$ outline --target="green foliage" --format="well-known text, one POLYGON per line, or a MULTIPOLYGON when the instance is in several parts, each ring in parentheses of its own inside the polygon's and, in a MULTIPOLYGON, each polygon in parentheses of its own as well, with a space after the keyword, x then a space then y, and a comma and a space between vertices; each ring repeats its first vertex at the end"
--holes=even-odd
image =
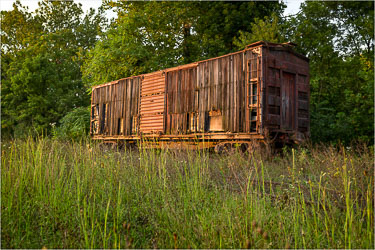
POLYGON ((274 2, 159 2, 154 1, 146 2, 137 2, 123 1, 119 2, 107 1, 106 8, 115 8, 118 14, 118 19, 114 22, 101 41, 96 44, 95 49, 90 52, 82 68, 84 82, 91 86, 121 78, 150 72, 235 51, 237 47, 233 46, 233 39, 240 30, 248 31, 253 20, 275 12, 280 13, 284 6, 274 2))
POLYGON ((269 17, 267 16, 263 18, 265 20, 256 18, 254 23, 251 26, 251 33, 249 32, 239 31, 239 37, 234 39, 234 44, 240 49, 244 49, 248 45, 255 42, 260 41, 266 41, 276 43, 281 43, 286 42, 282 32, 282 28, 279 22, 278 16, 274 13, 269 17))
POLYGON ((93 46, 96 41, 103 18, 92 10, 83 18, 81 18, 82 12, 81 6, 72 2, 42 1, 35 13, 31 14, 17 1, 12 11, 1 11, 2 30, 1 34, 2 40, 2 94, 2 132, 11 136, 20 136, 30 130, 38 134, 47 133, 51 130, 51 124, 55 124, 68 112, 76 107, 88 105, 90 99, 82 82, 80 68, 82 61, 87 49, 93 46))
POLYGON ((374 30, 373 16, 374 2, 320 2, 314 1, 301 4, 301 11, 295 16, 290 18, 285 24, 287 38, 299 44, 298 50, 310 57, 310 75, 311 97, 310 101, 311 113, 311 134, 313 142, 336 142, 340 141, 348 144, 351 140, 362 140, 372 144, 374 139, 373 117, 374 113, 374 70, 373 66, 374 42, 373 38, 374 30))
POLYGON ((76 108, 71 111, 64 116, 59 122, 59 126, 55 130, 53 133, 55 138, 66 140, 72 139, 78 141, 84 139, 88 134, 90 130, 90 107, 79 107, 81 108, 76 108))
POLYGON ((217 1, 215 2, 201 2, 199 7, 193 6, 199 9, 199 18, 195 29, 199 38, 198 43, 199 51, 201 51, 200 59, 218 56, 232 52, 237 51, 237 47, 234 43, 234 38, 238 36, 240 31, 245 32, 254 32, 252 24, 258 21, 255 20, 263 19, 266 16, 271 16, 272 12, 276 16, 280 16, 286 6, 281 2, 263 1, 233 2, 217 1))
POLYGON ((267 160, 262 152, 246 155, 220 156, 199 151, 182 152, 158 150, 148 150, 119 152, 110 150, 104 150, 94 143, 61 142, 57 140, 29 138, 2 143, 1 196, 1 243, 3 248, 105 248, 177 248, 237 248, 372 248, 374 243, 374 214, 373 199, 374 183, 373 152, 364 147, 347 150, 324 146, 316 148, 310 147, 293 151, 267 160))

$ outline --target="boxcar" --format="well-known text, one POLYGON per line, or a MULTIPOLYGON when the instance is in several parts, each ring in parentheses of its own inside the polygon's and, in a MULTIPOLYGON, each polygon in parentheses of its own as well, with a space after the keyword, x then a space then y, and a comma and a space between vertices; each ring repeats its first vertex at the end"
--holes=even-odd
POLYGON ((93 87, 91 101, 91 124, 90 131, 92 138, 109 143, 135 143, 149 147, 184 147, 201 148, 214 147, 218 149, 236 144, 246 147, 254 142, 280 144, 301 142, 309 138, 309 62, 308 58, 294 51, 294 43, 277 44, 260 41, 247 46, 244 50, 214 58, 146 74, 121 79, 93 87))

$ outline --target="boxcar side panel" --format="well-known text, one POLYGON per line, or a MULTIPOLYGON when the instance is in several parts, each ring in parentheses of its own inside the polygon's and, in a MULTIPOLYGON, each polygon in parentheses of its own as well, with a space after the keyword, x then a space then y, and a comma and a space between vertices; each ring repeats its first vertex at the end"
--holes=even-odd
POLYGON ((183 134, 192 132, 196 132, 197 108, 195 104, 196 102, 195 98, 199 98, 195 96, 196 78, 197 80, 196 74, 197 70, 196 67, 188 68, 167 72, 166 93, 166 98, 167 102, 166 109, 166 121, 165 134, 183 134))
POLYGON ((164 121, 165 91, 165 77, 163 72, 159 71, 154 73, 148 74, 143 76, 141 83, 140 94, 140 125, 139 129, 141 133, 162 133, 164 130, 164 121))
POLYGON ((245 87, 244 56, 243 52, 241 52, 211 60, 204 61, 199 63, 197 69, 197 86, 195 96, 199 96, 197 102, 198 106, 197 127, 197 131, 204 132, 243 132, 245 127, 245 99, 244 91, 245 87))
POLYGON ((134 78, 122 79, 112 83, 112 84, 94 88, 92 93, 91 132, 94 135, 114 136, 121 135, 130 135, 136 133, 138 110, 138 97, 140 77, 136 77, 134 78))

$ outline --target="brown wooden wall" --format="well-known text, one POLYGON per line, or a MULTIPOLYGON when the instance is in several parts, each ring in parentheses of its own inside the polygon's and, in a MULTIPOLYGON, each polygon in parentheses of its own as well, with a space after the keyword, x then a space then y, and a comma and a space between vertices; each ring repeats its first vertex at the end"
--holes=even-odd
POLYGON ((166 83, 166 110, 167 110, 165 118, 165 133, 172 134, 195 132, 199 131, 193 125, 198 109, 198 98, 195 96, 198 91, 196 81, 197 83, 197 68, 195 67, 167 72, 166 83))
POLYGON ((91 128, 93 134, 98 134, 110 136, 117 135, 130 135, 136 133, 137 123, 138 109, 139 91, 140 77, 119 80, 114 83, 93 89, 92 98, 92 120, 97 120, 97 128, 91 128))
POLYGON ((309 107, 309 98, 310 94, 309 81, 309 64, 307 60, 289 51, 281 50, 277 48, 270 48, 267 52, 267 59, 266 82, 267 86, 265 94, 266 94, 266 121, 265 126, 275 130, 292 130, 304 133, 308 132, 310 128, 309 107))
POLYGON ((243 52, 221 57, 216 59, 200 62, 196 68, 181 69, 167 73, 167 104, 166 127, 166 133, 173 134, 195 132, 205 132, 209 131, 218 132, 245 132, 250 129, 246 125, 246 73, 246 61, 252 52, 246 53, 243 52))

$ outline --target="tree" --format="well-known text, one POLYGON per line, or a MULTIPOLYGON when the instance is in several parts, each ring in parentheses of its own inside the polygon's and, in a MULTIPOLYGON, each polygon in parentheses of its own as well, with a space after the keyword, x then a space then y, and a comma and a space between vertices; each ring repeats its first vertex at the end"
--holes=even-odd
POLYGON ((43 131, 49 131, 52 125, 57 123, 66 113, 75 108, 88 105, 90 99, 82 82, 80 68, 86 50, 94 45, 97 39, 103 19, 100 14, 96 15, 92 9, 82 20, 82 11, 81 6, 72 2, 54 2, 44 1, 39 3, 39 7, 35 13, 31 14, 17 2, 12 11, 1 11, 3 32, 1 36, 6 38, 2 55, 2 127, 3 133, 11 135, 21 135, 31 129, 39 133, 43 131), (21 21, 22 25, 8 26, 21 21), (37 29, 38 33, 34 33, 37 29))
POLYGON ((291 40, 300 45, 297 49, 310 58, 310 75, 311 97, 310 103, 311 111, 311 132, 313 141, 334 142, 340 141, 347 143, 357 138, 373 144, 374 86, 373 56, 374 50, 374 42, 373 37, 374 33, 373 16, 374 2, 306 2, 301 5, 301 10, 296 16, 289 19, 286 25, 287 29, 285 35, 291 40))
POLYGON ((1 47, 2 54, 9 54, 14 55, 18 51, 27 47, 38 35, 43 29, 41 23, 37 22, 29 12, 27 7, 21 5, 21 3, 17 0, 13 5, 14 10, 10 11, 2 11, 1 14, 1 47))
POLYGON ((285 37, 282 32, 282 27, 277 16, 274 12, 270 17, 267 16, 263 19, 265 20, 256 18, 254 23, 251 24, 251 28, 252 32, 239 31, 239 36, 234 39, 234 44, 240 49, 244 49, 247 45, 261 40, 276 43, 281 43, 285 42, 285 37))
POLYGON ((152 1, 148 2, 112 1, 106 1, 104 6, 117 10, 118 18, 112 25, 103 38, 90 53, 82 69, 85 82, 91 86, 121 78, 154 71, 232 52, 237 49, 232 40, 240 30, 248 31, 252 22, 256 18, 260 18, 273 12, 280 13, 284 5, 274 2, 160 2, 152 1))
POLYGON ((257 30, 253 30, 253 23, 258 22, 273 13, 273 17, 280 17, 283 11, 286 6, 281 2, 264 1, 232 2, 219 1, 215 2, 202 2, 198 5, 199 13, 199 18, 197 23, 196 32, 199 39, 201 55, 200 59, 213 57, 233 52, 238 49, 236 44, 234 44, 235 37, 238 37, 240 31, 252 33, 257 32, 257 30))

